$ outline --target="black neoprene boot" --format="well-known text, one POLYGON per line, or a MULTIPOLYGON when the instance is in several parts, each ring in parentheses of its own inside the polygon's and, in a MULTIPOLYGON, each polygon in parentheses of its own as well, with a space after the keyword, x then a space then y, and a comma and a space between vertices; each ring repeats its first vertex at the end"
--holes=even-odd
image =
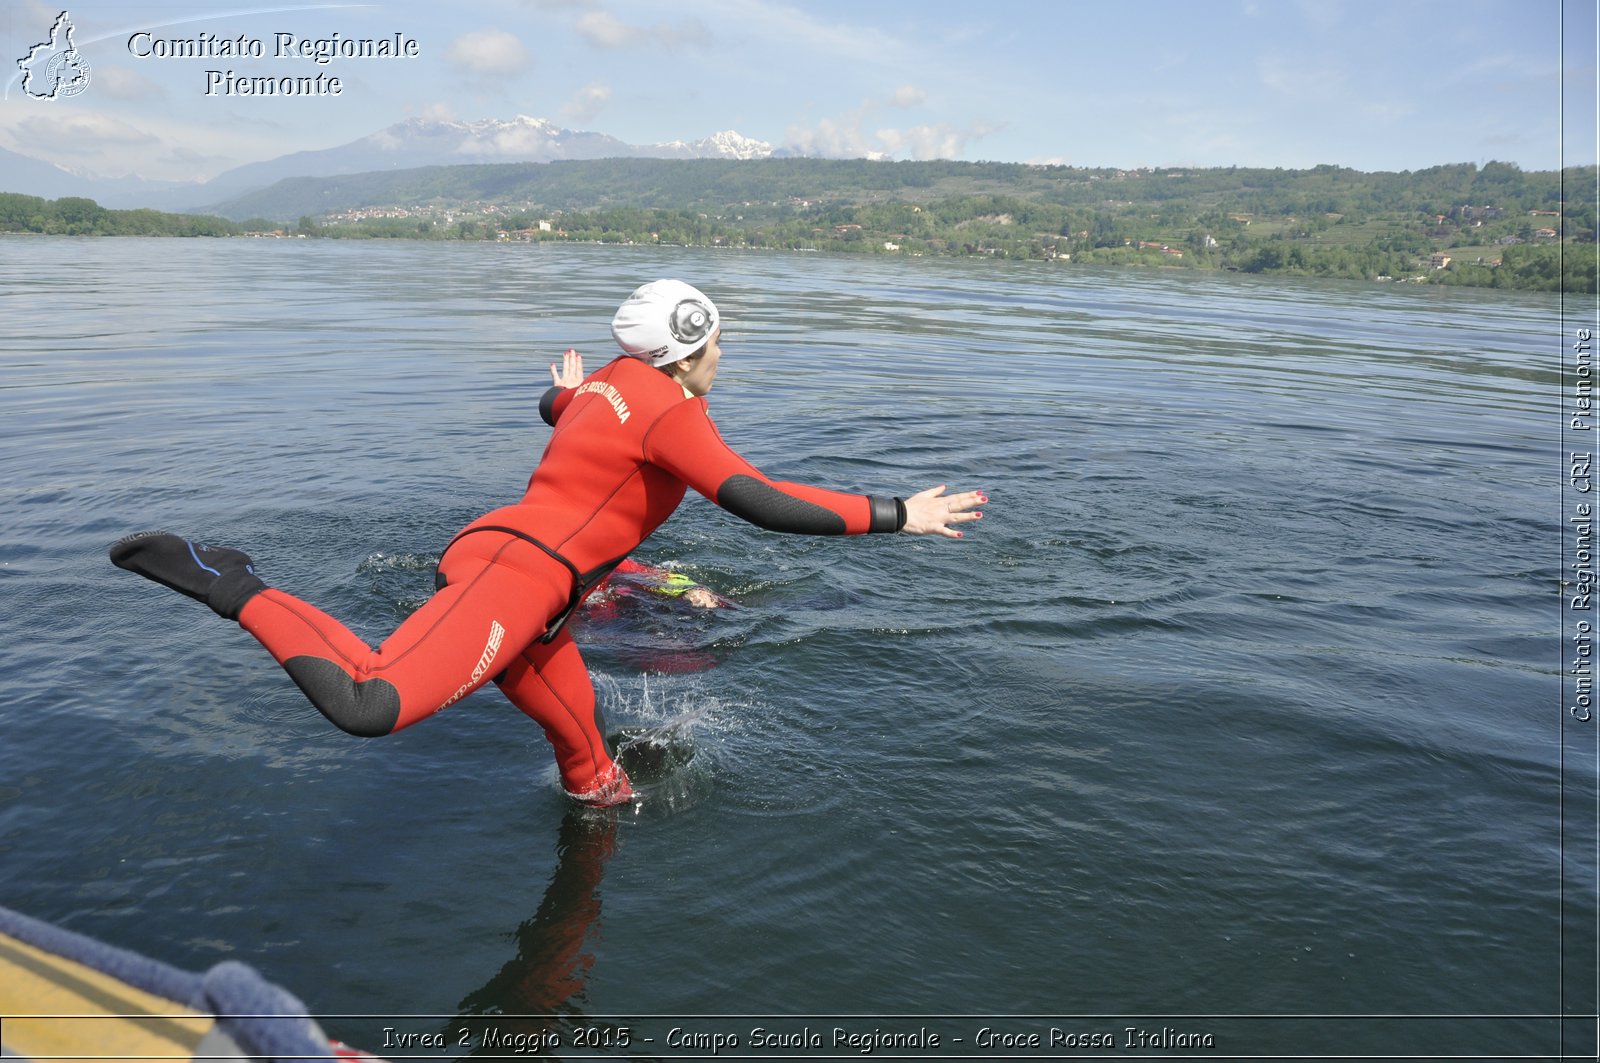
POLYGON ((125 537, 112 545, 108 553, 113 565, 136 573, 204 603, 226 619, 236 620, 245 604, 267 586, 254 573, 252 560, 241 551, 192 542, 166 532, 144 532, 125 537))

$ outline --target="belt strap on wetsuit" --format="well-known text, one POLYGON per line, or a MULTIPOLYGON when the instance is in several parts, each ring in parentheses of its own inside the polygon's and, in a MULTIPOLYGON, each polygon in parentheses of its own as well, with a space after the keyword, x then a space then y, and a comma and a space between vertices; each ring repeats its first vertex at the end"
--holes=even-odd
POLYGON ((573 588, 568 603, 552 620, 539 641, 544 644, 553 641, 572 614, 591 590, 606 578, 621 562, 623 558, 612 560, 587 573, 583 573, 564 555, 525 532, 511 527, 492 525, 481 525, 462 530, 445 548, 444 554, 466 535, 478 532, 501 532, 527 542, 563 565, 573 577, 573 588))

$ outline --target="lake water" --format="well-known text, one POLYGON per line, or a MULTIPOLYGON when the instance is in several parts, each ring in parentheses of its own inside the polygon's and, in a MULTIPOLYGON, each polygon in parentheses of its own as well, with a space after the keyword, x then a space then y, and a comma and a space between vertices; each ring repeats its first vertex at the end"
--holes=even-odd
POLYGON ((1555 1056, 1563 1011, 1594 1015, 1594 865, 1568 849, 1593 833, 1592 733, 1562 712, 1560 303, 1552 296, 1016 263, 721 253, 700 250, 341 242, 0 239, 0 590, 0 903, 193 971, 241 958, 301 997, 332 1034, 381 1055, 438 1058, 540 1045, 552 1056, 986 1058, 1555 1056), (327 725, 249 637, 196 604, 109 566, 106 545, 132 530, 164 528, 249 550, 268 580, 320 604, 376 642, 427 596, 439 550, 468 519, 518 496, 549 432, 535 413, 550 362, 571 344, 602 365, 615 304, 641 281, 673 274, 703 286, 727 319, 712 413, 728 442, 773 477, 899 495, 939 483, 989 492, 985 518, 960 543, 895 536, 824 540, 761 533, 693 495, 637 556, 677 567, 738 603, 708 614, 666 600, 579 622, 578 636, 613 724, 678 725, 695 756, 644 806, 620 814, 576 811, 560 794, 543 735, 490 688, 400 736, 357 741, 327 725), (449 1048, 397 1047, 405 1032, 444 1035, 449 1048))

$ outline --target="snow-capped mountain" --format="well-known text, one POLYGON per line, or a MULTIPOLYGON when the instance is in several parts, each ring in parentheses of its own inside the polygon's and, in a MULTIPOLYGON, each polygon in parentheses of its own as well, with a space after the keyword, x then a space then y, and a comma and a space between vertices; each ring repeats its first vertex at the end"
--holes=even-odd
POLYGON ((460 121, 412 118, 334 148, 297 152, 229 170, 212 179, 203 189, 206 202, 218 201, 289 178, 320 177, 431 166, 510 162, 547 162, 565 159, 587 159, 633 155, 636 150, 618 139, 603 134, 562 129, 544 119, 522 116, 509 120, 460 121))
POLYGON ((733 131, 722 131, 705 138, 691 142, 676 141, 651 145, 637 149, 640 156, 667 158, 724 158, 741 160, 767 158, 774 155, 772 144, 743 136, 733 131))
POLYGON ((633 145, 602 133, 567 129, 543 118, 520 115, 508 120, 490 119, 470 121, 412 118, 338 147, 292 154, 226 171, 203 186, 204 199, 192 205, 221 203, 286 178, 325 177, 430 166, 505 163, 534 163, 611 158, 688 158, 759 159, 775 155, 772 145, 727 130, 696 141, 633 145))
POLYGON ((441 165, 578 160, 625 157, 758 159, 774 155, 772 145, 726 130, 699 140, 635 146, 603 133, 568 129, 542 118, 520 115, 513 118, 467 121, 412 118, 345 144, 326 149, 297 152, 231 169, 204 183, 147 184, 136 189, 127 182, 70 182, 70 192, 56 167, 22 155, 0 160, 0 190, 57 198, 62 195, 90 195, 108 207, 151 206, 169 210, 203 207, 288 178, 320 177, 441 165))
POLYGON ((104 206, 145 206, 166 203, 187 205, 193 201, 197 190, 203 187, 200 182, 180 182, 151 180, 132 175, 109 177, 85 173, 0 147, 0 192, 19 193, 53 200, 65 197, 82 197, 94 199, 104 206))
POLYGON ((602 133, 567 129, 540 117, 520 116, 507 120, 493 119, 466 121, 412 118, 338 147, 295 153, 229 170, 208 183, 205 192, 212 202, 291 177, 319 177, 430 166, 515 162, 544 162, 624 157, 697 158, 758 158, 772 154, 771 146, 730 132, 687 143, 634 146, 602 133))
POLYGON ((342 155, 335 163, 343 166, 345 157, 364 164, 358 172, 387 168, 487 162, 533 162, 621 157, 711 158, 752 159, 773 155, 772 145, 726 130, 692 142, 679 141, 633 146, 603 133, 569 130, 543 118, 520 115, 508 120, 492 119, 465 121, 413 118, 343 146, 320 153, 303 153, 285 158, 342 155))

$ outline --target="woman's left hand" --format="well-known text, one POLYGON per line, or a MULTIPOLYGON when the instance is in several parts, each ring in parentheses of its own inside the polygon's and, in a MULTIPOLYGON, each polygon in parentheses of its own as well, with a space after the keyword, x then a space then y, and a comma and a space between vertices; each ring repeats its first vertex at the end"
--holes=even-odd
POLYGON ((987 503, 987 496, 979 490, 944 496, 945 484, 915 494, 905 500, 907 518, 902 530, 909 534, 937 534, 953 538, 962 538, 964 533, 951 526, 981 519, 983 513, 973 508, 978 505, 987 503))
POLYGON ((563 353, 563 361, 559 370, 553 362, 550 368, 554 385, 563 388, 575 388, 584 380, 582 356, 574 349, 569 349, 563 353))

